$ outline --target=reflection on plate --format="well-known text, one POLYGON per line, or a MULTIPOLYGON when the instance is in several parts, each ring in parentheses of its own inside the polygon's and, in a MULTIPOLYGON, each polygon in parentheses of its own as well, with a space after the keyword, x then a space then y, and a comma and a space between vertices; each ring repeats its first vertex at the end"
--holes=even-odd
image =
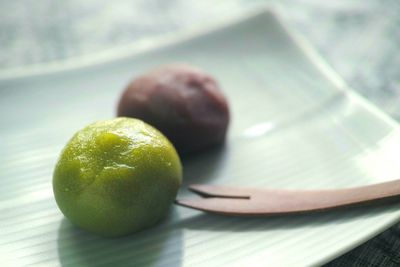
POLYGON ((233 218, 209 215, 181 207, 173 207, 170 217, 157 227, 122 239, 103 239, 77 229, 64 219, 55 204, 51 190, 52 170, 60 150, 74 132, 90 122, 115 116, 115 106, 121 90, 133 76, 159 64, 181 61, 197 65, 215 75, 221 83, 231 103, 233 119, 226 147, 184 161, 185 181, 179 197, 190 195, 185 186, 192 183, 202 183, 291 188, 335 188, 374 183, 396 178, 400 170, 400 161, 395 152, 400 150, 400 135, 397 124, 374 107, 348 89, 303 42, 299 42, 271 12, 265 11, 193 38, 148 52, 89 67, 16 79, 4 79, 0 81, 0 110, 3 115, 0 148, 0 225, 0 253, 5 255, 12 266, 29 264, 40 266, 127 266, 304 266, 321 264, 343 253, 388 227, 400 217, 399 205, 307 215, 264 218, 233 218))

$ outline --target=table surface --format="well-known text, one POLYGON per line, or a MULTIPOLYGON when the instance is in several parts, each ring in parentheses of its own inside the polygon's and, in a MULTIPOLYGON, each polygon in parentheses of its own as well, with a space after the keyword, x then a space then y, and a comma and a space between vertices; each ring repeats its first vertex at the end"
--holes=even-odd
MULTIPOLYGON (((276 5, 281 10, 285 20, 300 32, 316 47, 319 52, 347 82, 353 88, 397 120, 400 120, 400 80, 400 53, 398 53, 400 41, 400 0, 342 0, 338 1, 294 0, 269 1, 263 0, 205 0, 201 1, 189 0, 166 1, 162 0, 120 0, 116 1, 98 0, 89 0, 85 1, 73 0, 59 1, 43 0, 27 1, 0 1, 0 73, 15 68, 22 68, 84 56, 89 56, 107 50, 120 48, 136 42, 145 40, 150 43, 154 37, 187 29, 203 27, 211 23, 218 23, 264 4, 276 5)), ((400 225, 396 225, 359 247, 331 262, 326 266, 400 266, 400 225)))

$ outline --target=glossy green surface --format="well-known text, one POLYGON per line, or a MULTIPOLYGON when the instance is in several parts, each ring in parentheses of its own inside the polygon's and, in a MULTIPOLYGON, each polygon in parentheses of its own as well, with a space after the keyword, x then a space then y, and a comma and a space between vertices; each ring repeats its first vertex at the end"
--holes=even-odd
POLYGON ((53 188, 57 204, 66 217, 79 226, 95 233, 106 236, 121 236, 135 232, 153 225, 166 215, 176 195, 181 183, 182 171, 180 160, 173 146, 162 134, 152 127, 139 120, 124 118, 118 118, 112 120, 96 122, 77 132, 63 150, 55 168, 53 179, 53 188))

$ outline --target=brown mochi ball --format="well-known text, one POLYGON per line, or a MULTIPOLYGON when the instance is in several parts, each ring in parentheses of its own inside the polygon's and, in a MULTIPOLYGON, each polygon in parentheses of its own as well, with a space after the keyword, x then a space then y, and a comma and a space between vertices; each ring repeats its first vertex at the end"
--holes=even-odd
POLYGON ((229 110, 227 100, 221 91, 217 82, 212 76, 194 67, 184 64, 172 64, 159 67, 142 75, 132 81, 123 92, 118 105, 117 116, 138 118, 155 127, 168 137, 180 154, 190 154, 223 144, 224 142, 229 122, 229 110))

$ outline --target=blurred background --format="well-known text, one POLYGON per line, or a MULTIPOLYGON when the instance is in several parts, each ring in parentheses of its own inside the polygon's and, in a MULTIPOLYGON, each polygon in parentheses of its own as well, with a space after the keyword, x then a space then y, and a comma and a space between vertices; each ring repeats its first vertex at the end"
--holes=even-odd
POLYGON ((203 28, 223 22, 241 14, 268 5, 279 8, 285 20, 306 37, 319 52, 352 87, 395 118, 400 120, 400 53, 398 52, 400 44, 400 0, 342 0, 330 1, 308 0, 281 0, 277 1, 257 0, 204 0, 200 1, 190 0, 113 0, 67 0, 61 1, 45 0, 0 1, 0 74, 15 69, 22 70, 37 65, 95 56, 106 51, 122 49, 140 42, 151 44, 158 41, 156 37, 197 28, 203 28))

